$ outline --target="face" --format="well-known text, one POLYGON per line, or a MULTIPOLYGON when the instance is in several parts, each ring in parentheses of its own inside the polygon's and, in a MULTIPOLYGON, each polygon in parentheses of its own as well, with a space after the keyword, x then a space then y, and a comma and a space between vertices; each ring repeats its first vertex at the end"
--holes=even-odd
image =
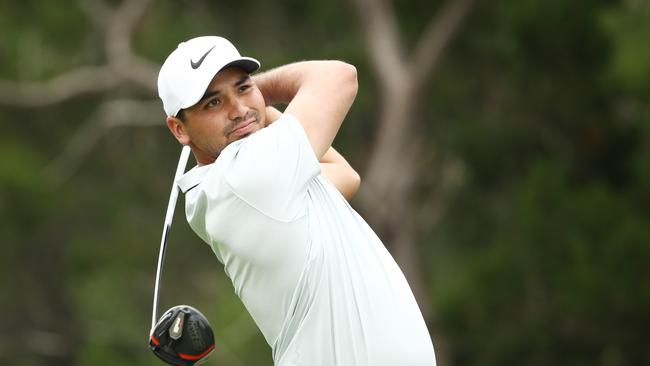
POLYGON ((202 99, 193 106, 184 110, 184 122, 175 117, 167 117, 167 125, 181 144, 190 146, 199 164, 203 165, 212 163, 226 146, 259 130, 266 126, 265 102, 261 93, 254 82, 244 70, 236 67, 231 67, 218 72, 209 85, 202 99))

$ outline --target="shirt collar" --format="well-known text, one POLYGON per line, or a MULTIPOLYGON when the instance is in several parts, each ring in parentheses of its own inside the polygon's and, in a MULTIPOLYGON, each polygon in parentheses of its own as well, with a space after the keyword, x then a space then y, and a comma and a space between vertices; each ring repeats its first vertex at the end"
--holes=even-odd
POLYGON ((248 137, 241 139, 233 142, 224 148, 215 161, 211 164, 199 166, 198 165, 191 169, 178 179, 177 183, 179 187, 184 194, 201 183, 210 168, 214 165, 224 156, 232 157, 238 150, 239 145, 248 139, 248 137))
POLYGON ((187 172, 182 176, 178 179, 177 183, 179 187, 184 194, 201 183, 205 175, 212 164, 208 165, 196 166, 187 172))

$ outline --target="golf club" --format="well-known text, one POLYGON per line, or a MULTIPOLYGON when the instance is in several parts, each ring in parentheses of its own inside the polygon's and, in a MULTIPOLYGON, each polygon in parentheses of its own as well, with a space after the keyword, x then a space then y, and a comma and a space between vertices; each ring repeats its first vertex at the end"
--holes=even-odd
POLYGON ((162 271, 167 245, 168 237, 179 192, 177 181, 183 174, 191 151, 188 146, 184 146, 181 152, 172 187, 165 218, 158 260, 154 291, 151 328, 149 338, 149 346, 156 356, 169 364, 181 366, 190 366, 200 363, 206 359, 214 348, 214 337, 212 329, 206 317, 196 309, 187 305, 181 305, 175 306, 165 312, 161 318, 156 322, 162 271))

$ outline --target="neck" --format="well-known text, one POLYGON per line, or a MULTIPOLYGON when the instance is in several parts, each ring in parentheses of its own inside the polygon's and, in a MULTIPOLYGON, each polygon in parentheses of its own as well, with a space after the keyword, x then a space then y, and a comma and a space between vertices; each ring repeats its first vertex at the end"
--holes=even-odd
POLYGON ((197 151, 196 149, 192 148, 192 150, 198 166, 202 166, 212 164, 216 159, 216 157, 208 156, 210 155, 203 153, 205 152, 197 151))

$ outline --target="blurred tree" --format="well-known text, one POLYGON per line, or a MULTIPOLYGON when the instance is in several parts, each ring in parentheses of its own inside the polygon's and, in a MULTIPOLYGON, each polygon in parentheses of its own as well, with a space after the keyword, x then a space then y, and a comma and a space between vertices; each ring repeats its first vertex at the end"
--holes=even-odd
MULTIPOLYGON (((650 361, 645 330, 650 323, 647 310, 650 292, 646 284, 650 274, 644 264, 650 257, 647 194, 639 168, 647 165, 647 128, 649 120, 647 77, 637 63, 649 46, 636 39, 647 39, 648 7, 640 2, 569 2, 558 0, 541 3, 530 1, 504 1, 477 9, 479 21, 470 25, 460 49, 482 50, 481 68, 460 91, 481 115, 476 121, 476 111, 455 111, 462 123, 448 148, 458 151, 466 163, 468 180, 456 196, 436 238, 450 242, 444 261, 453 262, 451 267, 442 263, 436 274, 445 278, 435 292, 444 333, 452 346, 453 364, 462 365, 578 365, 585 364, 608 365, 646 364, 650 361), (644 16, 645 22, 628 23, 627 18, 644 16), (635 34, 623 34, 623 28, 635 34)), ((447 68, 468 68, 462 50, 447 68)), ((448 95, 433 93, 442 99, 448 95)))
MULTIPOLYGON (((448 0, 441 5, 437 16, 430 20, 422 34, 417 39, 412 52, 408 52, 404 38, 400 31, 398 17, 387 0, 354 0, 366 42, 370 61, 377 78, 380 95, 376 131, 376 139, 373 144, 363 185, 356 200, 371 224, 380 234, 404 272, 423 312, 428 321, 432 317, 428 289, 420 269, 423 264, 416 243, 420 234, 417 222, 418 213, 415 202, 422 199, 416 196, 417 181, 422 171, 432 168, 429 160, 418 159, 422 154, 424 144, 433 144, 420 133, 418 124, 433 123, 417 117, 422 114, 424 97, 428 83, 447 45, 458 30, 473 4, 474 0, 448 0)), ((456 175, 456 161, 441 154, 435 160, 437 176, 434 186, 447 188, 456 175)), ((439 189, 426 204, 435 206, 434 211, 445 211, 449 189, 439 189)), ((439 364, 446 364, 447 353, 441 336, 433 336, 437 339, 436 350, 439 364)), ((438 215, 429 218, 428 225, 437 226, 438 215)), ((437 335, 436 329, 431 329, 432 334, 437 335)))
MULTIPOLYGON (((477 365, 504 364, 618 365, 648 363, 648 262, 650 179, 650 71, 648 52, 650 9, 647 0, 565 1, 502 0, 472 4, 471 18, 461 23, 471 2, 338 0, 309 2, 295 0, 235 2, 147 0, 85 0, 61 2, 27 0, 0 2, 0 119, 6 127, 0 135, 0 258, 1 310, 10 315, 0 326, 0 363, 18 365, 160 365, 145 347, 158 240, 178 146, 162 125, 164 116, 154 92, 157 66, 178 42, 198 34, 215 33, 238 39, 245 54, 262 55, 265 68, 304 58, 342 58, 357 65, 362 89, 335 143, 365 175, 357 205, 386 240, 414 284, 425 311, 435 314, 430 325, 437 349, 443 351, 439 364, 477 365)), ((162 285, 162 308, 186 301, 206 312, 217 333, 217 349, 210 363, 230 365, 271 364, 270 351, 214 259, 177 213, 162 285)))
MULTIPOLYGON (((437 63, 447 45, 460 26, 472 4, 472 0, 451 0, 442 5, 438 15, 430 21, 411 53, 407 52, 399 29, 397 16, 385 0, 353 0, 360 17, 370 57, 370 61, 377 76, 380 96, 376 137, 368 165, 364 187, 359 196, 358 201, 370 221, 383 233, 384 239, 401 265, 425 312, 429 310, 426 287, 422 282, 415 244, 417 232, 414 222, 415 210, 413 206, 415 181, 419 170, 418 159, 425 141, 416 124, 429 122, 417 118, 423 108, 423 95, 437 63)), ((443 205, 444 197, 436 197, 438 204, 443 205)))

